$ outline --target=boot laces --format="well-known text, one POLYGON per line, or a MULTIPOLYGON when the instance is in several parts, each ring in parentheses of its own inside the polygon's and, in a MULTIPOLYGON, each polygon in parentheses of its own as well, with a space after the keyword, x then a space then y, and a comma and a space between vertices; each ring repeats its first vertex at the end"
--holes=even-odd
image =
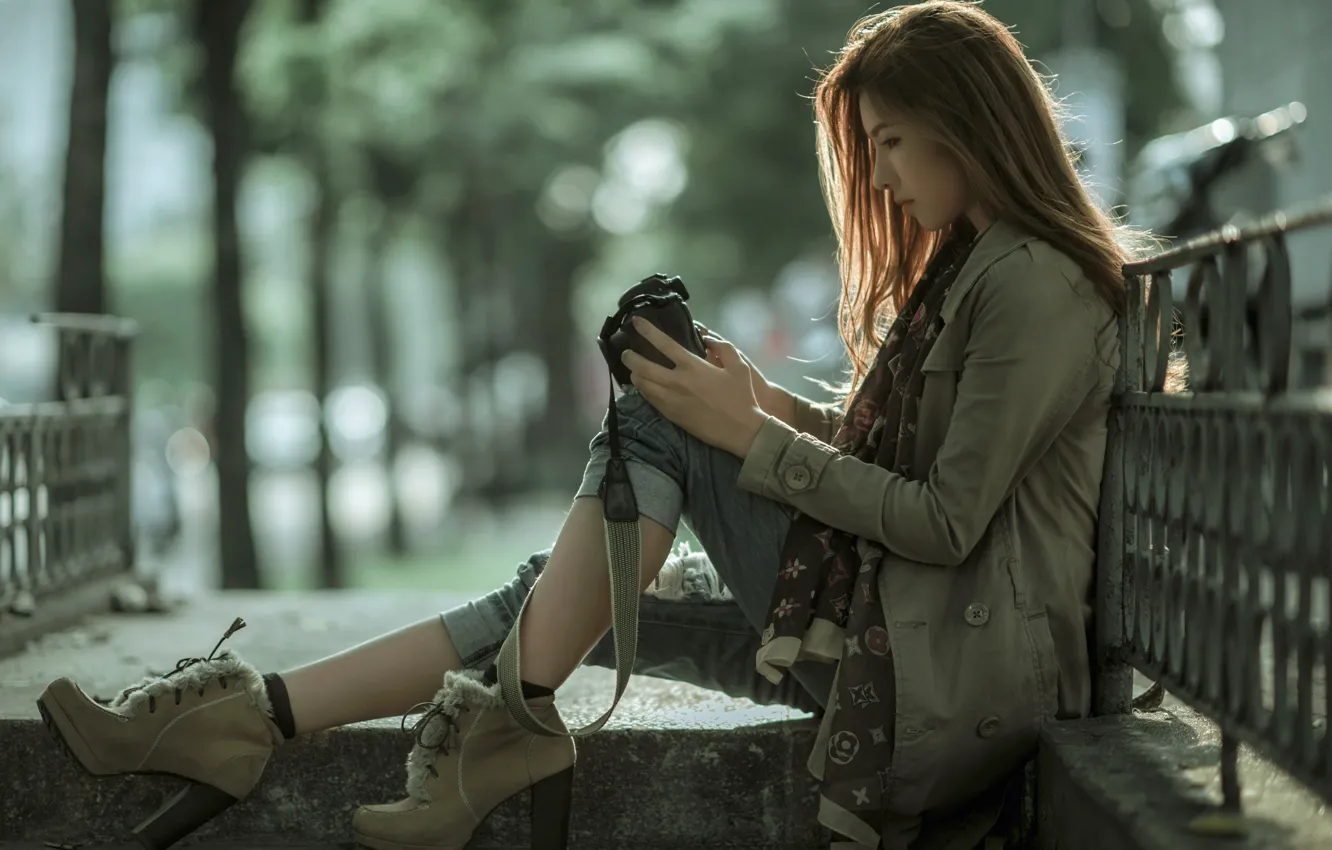
MULTIPOLYGON (((247 626, 243 618, 237 617, 215 645, 207 657, 189 657, 180 659, 172 671, 158 676, 158 681, 168 681, 174 676, 197 664, 213 661, 222 644, 236 632, 247 626)), ((152 682, 145 682, 128 688, 121 692, 120 699, 121 703, 131 694, 147 687, 152 682)), ((178 687, 174 689, 175 704, 179 706, 185 689, 178 687)), ((148 699, 148 711, 153 714, 156 709, 156 696, 150 695, 148 699)), ((228 687, 227 677, 219 676, 217 680, 223 689, 228 687)), ((204 695, 205 685, 200 685, 197 690, 200 695, 204 695)))
MULTIPOLYGON (((442 702, 420 702, 407 711, 400 724, 402 731, 413 736, 418 746, 423 749, 432 750, 441 755, 447 756, 460 730, 457 715, 469 711, 468 705, 458 705, 450 710, 442 702), (426 737, 432 721, 437 718, 442 720, 443 732, 436 741, 427 741, 426 737), (409 732, 406 727, 407 718, 423 708, 424 712, 409 732)), ((426 767, 435 778, 439 776, 433 761, 426 767)))

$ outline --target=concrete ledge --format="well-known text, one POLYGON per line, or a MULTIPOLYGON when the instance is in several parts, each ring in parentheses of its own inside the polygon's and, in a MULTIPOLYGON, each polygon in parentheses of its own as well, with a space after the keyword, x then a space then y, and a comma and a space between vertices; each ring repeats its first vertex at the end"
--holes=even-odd
MULTIPOLYGON (((749 729, 679 730, 616 729, 594 737, 581 748, 573 824, 576 846, 583 848, 695 848, 713 844, 737 848, 813 848, 827 845, 815 822, 813 786, 800 775, 813 736, 806 723, 778 723, 749 729)), ((350 840, 350 816, 357 803, 389 801, 403 796, 403 763, 408 747, 398 730, 385 724, 350 728, 316 736, 284 749, 270 767, 261 785, 249 799, 196 834, 195 840, 226 840, 238 837, 274 836, 282 842, 336 842, 350 840)), ((81 775, 52 745, 37 721, 7 722, 0 733, 0 753, 25 753, 23 771, 7 770, 3 783, 4 837, 75 844, 122 841, 137 820, 154 809, 178 784, 163 778, 132 777, 99 781, 81 775)), ((526 798, 522 795, 504 804, 485 822, 470 849, 529 847, 526 798)))
POLYGON ((1321 850, 1332 848, 1332 814, 1318 797, 1245 746, 1240 749, 1239 771, 1248 837, 1223 839, 1195 834, 1188 829, 1192 818, 1215 807, 1221 800, 1219 766, 1220 733, 1212 721, 1173 700, 1161 711, 1056 724, 1043 731, 1038 759, 1037 785, 1038 845, 1043 850, 1199 850, 1205 848, 1321 850))
MULTIPOLYGON (((23 653, 0 663, 0 842, 118 843, 128 840, 128 830, 178 786, 161 777, 89 778, 63 756, 38 719, 34 701, 51 677, 73 675, 91 692, 109 696, 152 669, 169 671, 179 656, 206 654, 235 615, 244 616, 249 625, 228 642, 262 670, 282 669, 332 652, 455 604, 458 598, 425 594, 348 592, 287 594, 218 594, 171 615, 107 615, 34 643, 23 653)), ((816 784, 804 767, 816 727, 806 714, 782 708, 767 708, 682 684, 638 677, 607 730, 580 743, 580 770, 575 791, 574 846, 591 850, 718 847, 804 850, 827 846, 827 837, 816 821, 816 784)), ((191 841, 321 845, 350 840, 350 814, 357 804, 403 797, 405 757, 411 745, 394 719, 352 726, 292 742, 280 750, 253 796, 191 837, 191 841)), ((560 692, 561 705, 570 723, 587 722, 608 705, 614 679, 609 670, 583 669, 560 692)), ((469 849, 528 847, 526 796, 521 795, 495 811, 469 849)))
POLYGON ((73 587, 66 588, 42 598, 31 615, 18 615, 8 612, 0 612, 0 659, 20 653, 26 645, 43 636, 75 625, 88 616, 110 612, 114 590, 134 578, 128 571, 97 578, 73 587))

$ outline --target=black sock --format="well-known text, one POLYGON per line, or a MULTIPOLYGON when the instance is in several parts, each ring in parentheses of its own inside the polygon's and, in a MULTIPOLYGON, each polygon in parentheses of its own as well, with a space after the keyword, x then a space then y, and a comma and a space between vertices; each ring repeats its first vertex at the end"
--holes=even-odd
POLYGON ((286 740, 297 736, 288 694, 285 684, 278 674, 271 673, 263 676, 265 686, 273 711, 274 720, 286 740))
MULTIPOLYGON (((521 684, 524 699, 534 699, 554 695, 554 690, 522 680, 521 684)), ((483 679, 486 685, 492 686, 498 683, 497 666, 492 664, 485 672, 483 679)))

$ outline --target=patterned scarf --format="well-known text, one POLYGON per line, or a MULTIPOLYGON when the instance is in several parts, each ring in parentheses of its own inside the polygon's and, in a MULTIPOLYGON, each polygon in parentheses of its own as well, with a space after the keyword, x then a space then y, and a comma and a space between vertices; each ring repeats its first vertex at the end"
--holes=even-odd
MULTIPOLYGON (((879 835, 891 770, 895 689, 888 633, 878 593, 878 574, 885 552, 883 545, 829 527, 804 514, 798 514, 785 540, 780 571, 758 657, 759 670, 776 682, 783 674, 779 668, 807 658, 840 664, 835 694, 830 698, 831 726, 821 790, 823 801, 852 814, 879 835)), ((912 469, 918 408, 924 377, 921 367, 941 329, 940 311, 945 298, 976 240, 969 230, 948 240, 934 257, 889 330, 834 439, 834 449, 917 481, 928 471, 912 469)))

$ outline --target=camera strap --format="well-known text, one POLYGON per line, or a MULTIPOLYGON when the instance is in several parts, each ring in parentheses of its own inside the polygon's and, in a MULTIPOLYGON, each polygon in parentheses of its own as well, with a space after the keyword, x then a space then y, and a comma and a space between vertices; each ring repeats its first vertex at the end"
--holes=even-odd
POLYGON ((499 653, 497 668, 502 697, 512 716, 524 728, 538 735, 580 737, 599 731, 611 717, 628 684, 636 656, 639 623, 641 534, 636 500, 621 450, 618 418, 615 400, 615 377, 611 374, 607 420, 610 457, 598 491, 603 507, 612 609, 612 631, 615 653, 616 687, 611 706, 597 719, 579 729, 568 732, 550 728, 533 716, 523 697, 520 668, 520 630, 523 614, 533 594, 529 592, 499 653))

